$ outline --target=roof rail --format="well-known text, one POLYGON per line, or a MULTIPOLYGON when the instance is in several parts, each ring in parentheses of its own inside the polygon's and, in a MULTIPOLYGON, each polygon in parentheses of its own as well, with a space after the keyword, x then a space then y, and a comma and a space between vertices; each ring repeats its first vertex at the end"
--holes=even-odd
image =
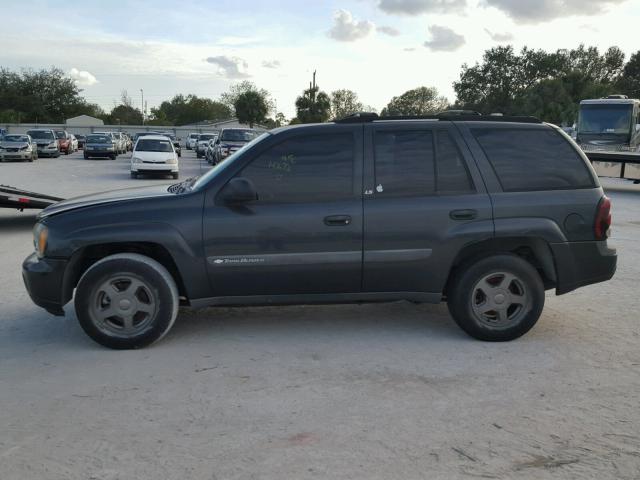
POLYGON ((537 124, 544 123, 539 119, 532 116, 506 116, 488 115, 466 114, 455 114, 421 115, 397 116, 380 116, 376 113, 368 112, 359 112, 343 118, 334 120, 334 123, 342 124, 357 123, 371 123, 377 121, 426 120, 449 121, 489 122, 512 123, 524 123, 537 124))

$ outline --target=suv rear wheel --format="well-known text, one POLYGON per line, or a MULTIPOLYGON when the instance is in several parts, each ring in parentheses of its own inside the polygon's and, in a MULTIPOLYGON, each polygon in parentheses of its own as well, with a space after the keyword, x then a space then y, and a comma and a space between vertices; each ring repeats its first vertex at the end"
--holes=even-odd
POLYGON ((82 328, 93 340, 104 346, 115 349, 132 349, 145 347, 160 339, 170 330, 177 316, 179 303, 178 291, 172 276, 160 263, 143 255, 126 253, 109 256, 92 265, 84 274, 78 284, 75 296, 75 305, 77 317, 82 328))
POLYGON ((453 279, 448 298, 449 311, 458 325, 467 333, 475 338, 486 341, 508 341, 518 338, 530 330, 538 320, 543 310, 545 299, 544 285, 536 269, 529 263, 516 255, 501 254, 488 257, 462 267, 453 279))

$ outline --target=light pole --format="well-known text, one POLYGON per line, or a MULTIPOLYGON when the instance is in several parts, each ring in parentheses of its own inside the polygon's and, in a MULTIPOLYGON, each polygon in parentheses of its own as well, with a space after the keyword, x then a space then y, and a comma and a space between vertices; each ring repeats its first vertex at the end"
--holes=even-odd
POLYGON ((142 124, 143 126, 145 121, 144 104, 144 94, 143 89, 140 89, 141 95, 141 106, 142 120, 142 124))

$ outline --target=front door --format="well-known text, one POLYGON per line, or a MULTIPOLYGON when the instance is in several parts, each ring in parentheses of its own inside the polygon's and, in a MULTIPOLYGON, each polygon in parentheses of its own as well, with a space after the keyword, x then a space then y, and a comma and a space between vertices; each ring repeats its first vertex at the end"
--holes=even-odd
POLYGON ((204 239, 206 259, 213 295, 217 297, 352 293, 360 292, 362 260, 362 127, 346 125, 340 128, 309 130, 280 134, 283 140, 258 153, 234 176, 249 179, 257 190, 259 200, 240 206, 222 205, 212 197, 207 196, 204 211, 204 239))

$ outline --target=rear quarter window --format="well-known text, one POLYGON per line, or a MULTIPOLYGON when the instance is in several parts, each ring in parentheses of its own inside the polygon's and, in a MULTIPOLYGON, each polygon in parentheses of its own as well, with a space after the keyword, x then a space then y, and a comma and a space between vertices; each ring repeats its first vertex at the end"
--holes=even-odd
POLYGON ((583 160, 566 139, 553 129, 503 129, 480 128, 471 130, 493 168, 504 191, 526 191, 589 188, 595 187, 594 180, 590 171, 583 160))

